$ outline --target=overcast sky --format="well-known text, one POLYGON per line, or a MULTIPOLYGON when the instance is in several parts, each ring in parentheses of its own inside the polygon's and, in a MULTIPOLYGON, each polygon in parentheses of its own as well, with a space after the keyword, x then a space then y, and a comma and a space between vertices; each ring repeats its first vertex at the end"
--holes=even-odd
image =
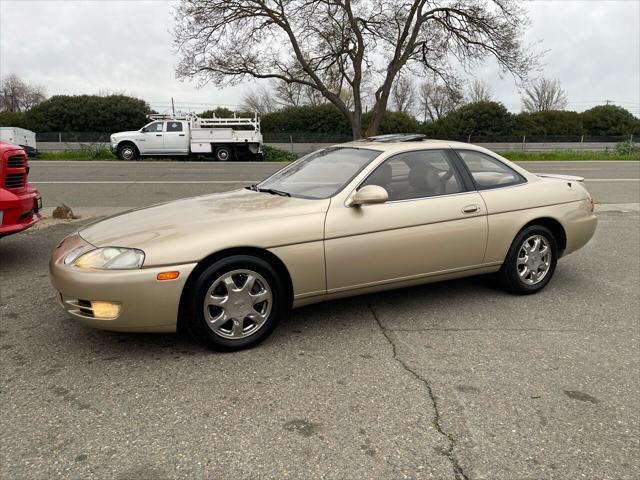
MULTIPOLYGON (((172 95, 181 109, 199 110, 220 105, 234 107, 241 103, 246 86, 222 89, 210 85, 198 90, 195 84, 175 80, 174 69, 178 59, 172 50, 170 31, 173 25, 172 9, 176 2, 168 0, 90 1, 58 0, 0 0, 0 76, 13 72, 28 81, 44 85, 48 94, 93 94, 102 91, 122 91, 144 99, 160 112, 168 109, 172 95)), ((609 99, 640 116, 640 0, 539 0, 526 3, 532 22, 525 39, 527 43, 540 42, 536 48, 549 51, 544 60, 543 76, 560 79, 569 99, 568 108, 580 111, 609 99)), ((496 97, 512 111, 521 111, 520 95, 512 78, 508 76, 501 79, 494 64, 490 63, 475 72, 475 76, 490 84, 496 97)))

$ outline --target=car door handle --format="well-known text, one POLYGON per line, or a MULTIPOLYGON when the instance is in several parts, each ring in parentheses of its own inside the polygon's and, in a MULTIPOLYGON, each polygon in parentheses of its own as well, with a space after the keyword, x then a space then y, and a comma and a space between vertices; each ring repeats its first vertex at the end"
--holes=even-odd
POLYGON ((463 206, 462 213, 467 214, 478 212, 480 209, 481 208, 477 205, 469 205, 464 207, 463 206))
POLYGON ((163 135, 161 134, 156 134, 157 137, 161 137, 163 135))
POLYGON ((184 137, 186 135, 184 134, 179 134, 178 136, 184 137))

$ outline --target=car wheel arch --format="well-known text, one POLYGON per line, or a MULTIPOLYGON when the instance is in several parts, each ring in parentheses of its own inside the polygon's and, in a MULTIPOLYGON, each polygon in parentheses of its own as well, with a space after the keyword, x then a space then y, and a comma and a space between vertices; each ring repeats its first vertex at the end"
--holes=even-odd
POLYGON ((530 226, 537 225, 545 227, 551 231, 555 238, 558 248, 559 257, 561 257, 567 245, 567 240, 566 231, 563 225, 557 219, 550 217, 541 217, 532 220, 522 226, 518 233, 530 226))
POLYGON ((269 263, 281 277, 287 293, 287 301, 289 308, 293 302, 293 285, 290 273, 283 261, 278 256, 266 249, 255 247, 235 247, 218 251, 211 254, 199 261, 194 269, 190 274, 183 288, 180 299, 178 319, 178 330, 182 328, 183 316, 186 309, 186 300, 193 284, 199 276, 201 272, 216 262, 231 256, 242 255, 253 256, 269 263))

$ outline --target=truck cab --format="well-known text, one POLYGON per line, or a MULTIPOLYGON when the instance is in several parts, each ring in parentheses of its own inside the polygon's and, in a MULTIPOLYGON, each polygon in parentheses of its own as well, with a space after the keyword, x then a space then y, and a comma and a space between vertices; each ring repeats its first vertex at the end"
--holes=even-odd
POLYGON ((201 118, 191 113, 182 116, 150 115, 152 121, 139 130, 115 133, 110 137, 110 149, 122 160, 134 160, 140 156, 186 156, 190 155, 211 156, 218 161, 237 160, 261 158, 262 136, 260 132, 260 122, 257 117, 207 118, 201 118))
POLYGON ((26 154, 23 148, 0 140, 0 237, 19 232, 31 227, 41 219, 40 210, 42 206, 42 200, 38 190, 27 182, 29 168, 26 154))
POLYGON ((115 133, 111 136, 110 143, 111 151, 115 153, 123 160, 133 160, 139 155, 187 155, 189 151, 189 124, 185 121, 178 120, 168 121, 161 120, 150 122, 139 130, 115 133))

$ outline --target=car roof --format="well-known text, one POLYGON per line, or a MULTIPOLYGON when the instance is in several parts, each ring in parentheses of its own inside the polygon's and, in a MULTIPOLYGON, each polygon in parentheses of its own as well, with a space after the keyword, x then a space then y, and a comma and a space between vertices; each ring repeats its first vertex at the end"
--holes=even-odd
POLYGON ((483 148, 472 144, 462 142, 436 139, 427 139, 407 141, 398 140, 394 141, 379 141, 366 139, 334 145, 337 147, 347 147, 373 149, 388 152, 399 152, 420 149, 438 149, 457 148, 481 151, 487 151, 483 148))

